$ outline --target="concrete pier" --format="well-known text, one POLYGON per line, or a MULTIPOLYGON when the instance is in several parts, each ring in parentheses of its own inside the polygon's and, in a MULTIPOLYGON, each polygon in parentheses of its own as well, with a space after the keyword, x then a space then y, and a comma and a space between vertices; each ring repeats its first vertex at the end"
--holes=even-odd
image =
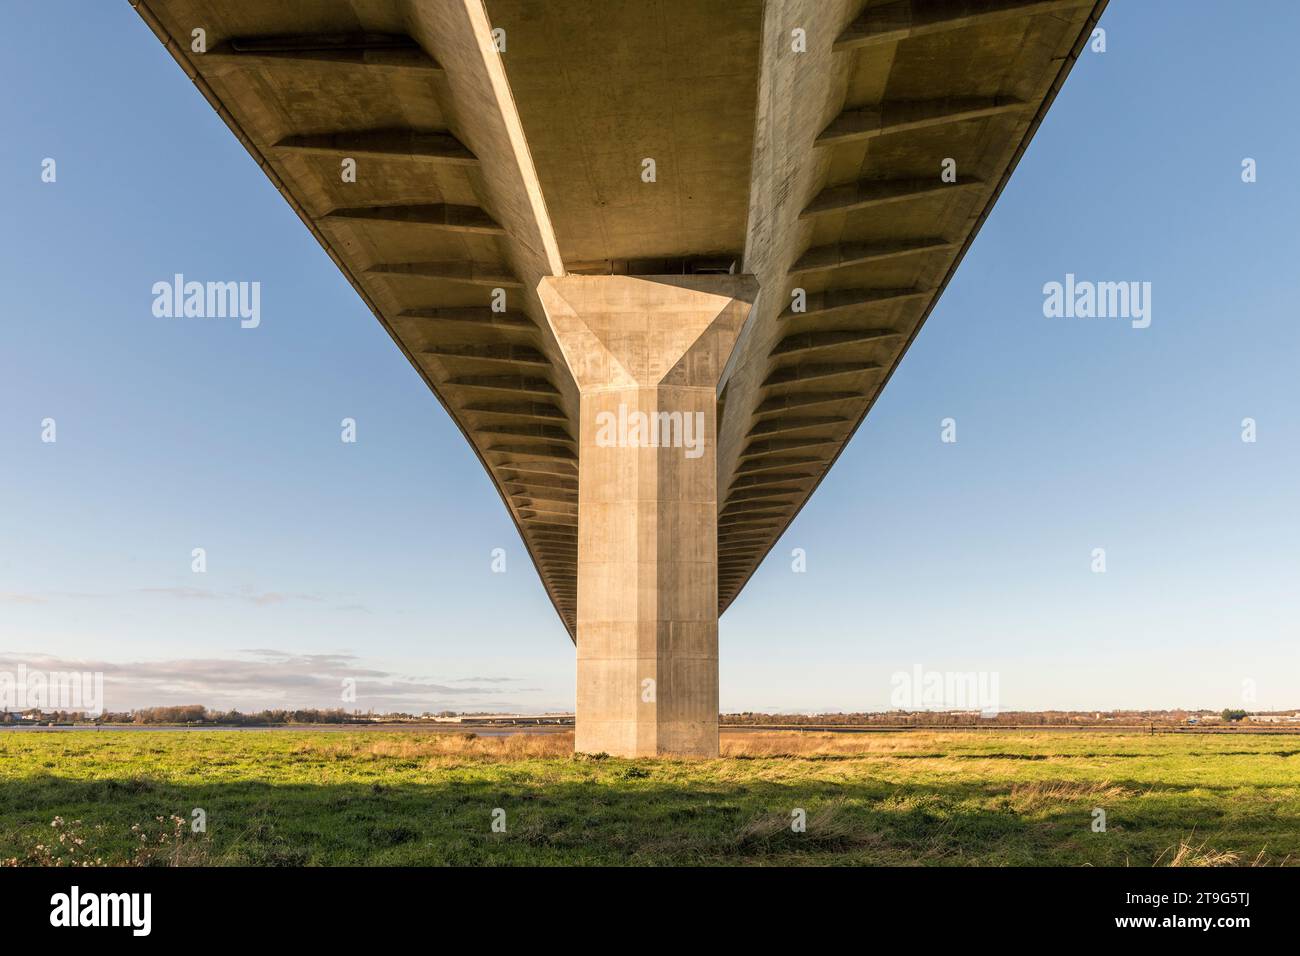
POLYGON ((754 297, 756 286, 751 276, 574 276, 545 278, 537 291, 580 392, 577 617, 576 750, 621 756, 718 755, 718 659, 716 398, 718 383, 754 297))

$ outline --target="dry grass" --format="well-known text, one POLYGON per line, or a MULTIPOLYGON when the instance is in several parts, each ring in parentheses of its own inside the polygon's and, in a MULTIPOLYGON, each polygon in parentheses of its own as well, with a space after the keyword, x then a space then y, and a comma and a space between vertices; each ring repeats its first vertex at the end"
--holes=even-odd
POLYGON ((1180 840, 1178 848, 1171 847, 1162 852, 1153 865, 1173 867, 1201 867, 1234 866, 1239 864, 1241 854, 1234 852, 1220 852, 1208 847, 1205 842, 1195 846, 1188 839, 1180 840), (1162 862, 1172 851, 1173 855, 1166 864, 1162 862))
MULTIPOLYGON (((472 758, 489 762, 525 759, 542 759, 574 756, 574 734, 570 732, 536 734, 520 733, 503 736, 479 736, 469 731, 430 734, 412 734, 402 739, 387 738, 370 743, 354 739, 344 740, 325 739, 308 741, 295 748, 297 754, 316 756, 340 754, 388 759, 423 759, 472 758)), ((760 758, 886 756, 899 753, 930 752, 936 747, 932 735, 918 733, 888 736, 806 732, 723 731, 719 755, 724 758, 756 759, 760 758)))
POLYGON ((793 757, 886 755, 903 752, 926 751, 934 745, 930 734, 894 735, 855 734, 819 732, 724 731, 721 738, 720 752, 722 757, 741 758, 772 758, 793 757))
POLYGON ((751 819, 736 832, 735 845, 742 848, 794 849, 800 846, 821 849, 843 849, 853 846, 863 846, 879 841, 878 835, 864 830, 851 816, 850 808, 844 799, 838 798, 825 803, 810 814, 805 814, 804 831, 795 831, 795 813, 782 811, 763 814, 751 819))
POLYGON ((1093 802, 1126 800, 1134 796, 1135 792, 1125 787, 1114 785, 1107 781, 1088 782, 1072 781, 1035 781, 1029 783, 1013 785, 1010 792, 1010 802, 1019 812, 1030 812, 1056 808, 1063 804, 1078 800, 1086 800, 1093 802))
POLYGON ((436 762, 452 758, 471 758, 483 762, 494 762, 565 757, 573 755, 574 739, 573 733, 515 734, 507 736, 480 736, 469 732, 461 733, 411 735, 401 739, 387 738, 369 742, 362 738, 353 738, 341 741, 335 740, 308 741, 295 749, 294 753, 305 756, 332 756, 367 757, 377 760, 431 760, 436 762))

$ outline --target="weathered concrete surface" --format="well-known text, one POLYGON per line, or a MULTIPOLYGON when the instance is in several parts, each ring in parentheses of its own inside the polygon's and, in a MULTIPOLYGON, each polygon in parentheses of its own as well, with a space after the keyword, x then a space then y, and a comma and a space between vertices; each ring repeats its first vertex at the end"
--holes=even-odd
POLYGON ((763 0, 486 0, 491 19, 509 38, 504 62, 568 271, 581 262, 725 254, 736 259, 744 247, 763 11, 763 0), (640 176, 645 158, 657 161, 656 181, 648 184, 640 176))
POLYGON ((538 292, 580 392, 578 535, 578 585, 576 750, 624 756, 649 756, 667 753, 712 756, 718 754, 716 387, 757 290, 748 276, 642 277, 618 276, 570 276, 543 279, 538 292))

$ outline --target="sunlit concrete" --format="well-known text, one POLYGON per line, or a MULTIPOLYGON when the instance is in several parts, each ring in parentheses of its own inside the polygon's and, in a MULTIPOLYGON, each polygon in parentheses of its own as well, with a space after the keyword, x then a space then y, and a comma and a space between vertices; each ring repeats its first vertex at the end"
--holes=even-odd
POLYGON ((625 756, 718 755, 718 679, 716 409, 717 384, 757 290, 750 276, 685 277, 575 276, 543 279, 539 292, 550 323, 580 390, 576 750, 625 756))

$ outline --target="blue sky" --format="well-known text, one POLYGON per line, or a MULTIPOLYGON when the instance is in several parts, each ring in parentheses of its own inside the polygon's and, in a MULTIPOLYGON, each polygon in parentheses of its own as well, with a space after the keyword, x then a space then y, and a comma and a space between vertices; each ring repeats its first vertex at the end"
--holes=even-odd
MULTIPOLYGON (((1149 1, 1111 5, 1105 54, 1085 52, 947 292, 851 446, 721 623, 722 708, 784 711, 886 709, 896 670, 997 671, 1003 708, 1237 707, 1250 680, 1260 709, 1300 706, 1299 324, 1300 186, 1289 165, 1300 152, 1300 130, 1285 111, 1300 91, 1292 40, 1300 31, 1300 7, 1285 1, 1237 3, 1149 1), (1151 324, 1043 317, 1043 284, 1065 278, 1152 283, 1151 324), (940 420, 957 420, 957 443, 940 442, 940 420), (1257 160, 1258 182, 1241 182, 1242 158, 1257 160), (794 547, 806 549, 807 573, 791 572, 794 547), (1244 417, 1257 420, 1258 441, 1240 440, 1244 417), (1106 549, 1106 574, 1090 570, 1096 547, 1106 549)), ((224 706, 337 705, 340 676, 360 677, 360 708, 569 709, 573 698, 573 648, 547 600, 499 498, 457 429, 310 235, 126 3, 57 2, 17 5, 1 38, 5 79, 0 184, 8 228, 0 232, 0 664, 83 661, 109 671, 108 707, 188 701, 224 706), (151 286, 174 275, 261 282, 261 326, 153 317, 151 286), (357 419, 358 442, 339 441, 341 418, 357 419), (206 548, 208 573, 191 572, 192 548, 206 548), (508 573, 490 573, 495 547, 507 549, 508 573), (43 158, 57 160, 57 183, 40 181, 43 158), (57 443, 41 442, 42 419, 57 420, 57 443)))

